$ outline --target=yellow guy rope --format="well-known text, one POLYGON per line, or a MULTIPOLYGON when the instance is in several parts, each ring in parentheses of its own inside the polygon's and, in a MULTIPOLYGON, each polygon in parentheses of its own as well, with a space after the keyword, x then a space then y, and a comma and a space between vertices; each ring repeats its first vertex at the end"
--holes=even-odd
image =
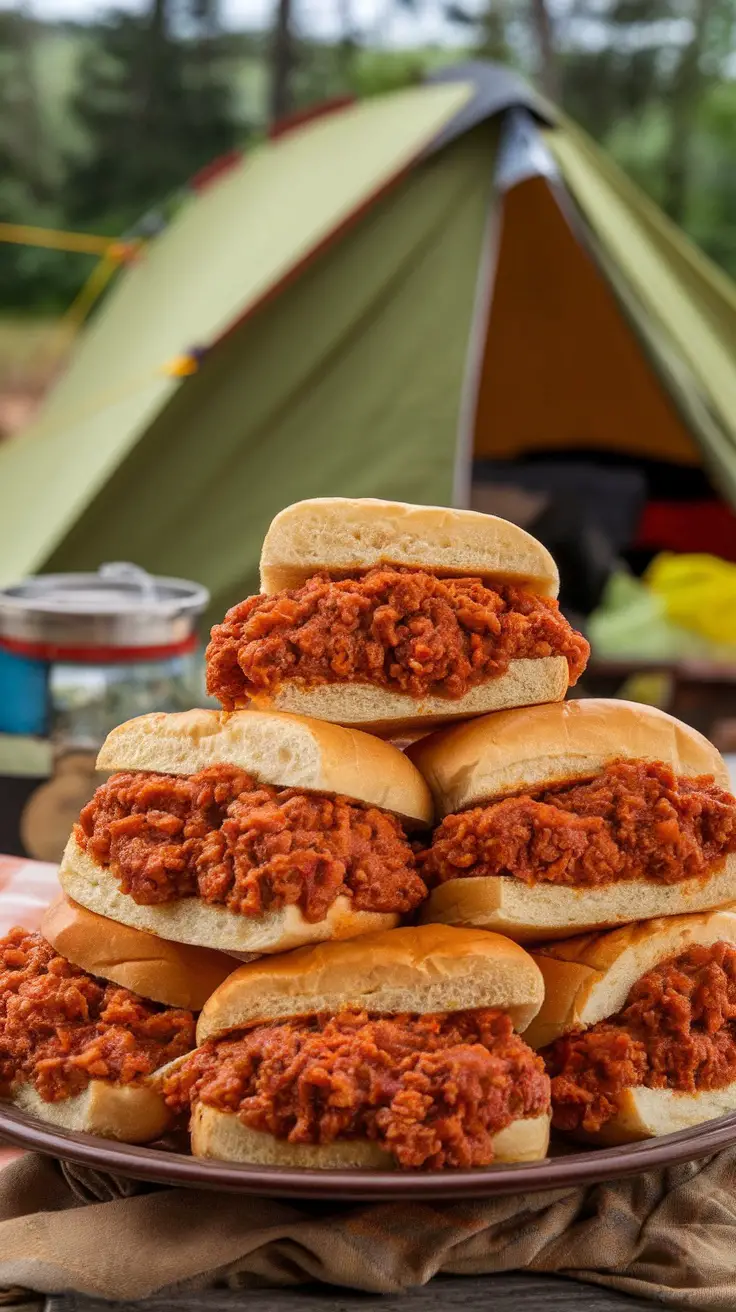
POLYGON ((62 316, 58 326, 61 333, 65 337, 68 331, 73 335, 81 328, 100 296, 120 266, 120 257, 112 255, 106 255, 97 263, 76 297, 70 306, 62 316))
POLYGON ((31 424, 14 438, 12 443, 7 444, 9 450, 14 443, 49 435, 61 436, 79 424, 98 417, 101 413, 133 397, 157 381, 166 378, 183 380, 199 372, 201 353, 186 352, 170 359, 158 367, 127 380, 122 385, 105 389, 88 398, 86 404, 71 414, 63 414, 50 422, 31 424))
POLYGON ((140 238, 127 241, 85 233, 69 232, 25 225, 0 223, 0 242, 37 246, 77 253, 106 256, 115 251, 119 260, 142 245, 140 238))

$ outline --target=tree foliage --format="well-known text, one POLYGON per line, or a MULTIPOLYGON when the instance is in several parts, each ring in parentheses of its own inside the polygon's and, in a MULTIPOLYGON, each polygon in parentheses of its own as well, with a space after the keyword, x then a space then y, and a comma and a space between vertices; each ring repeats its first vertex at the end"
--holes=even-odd
MULTIPOLYGON (((394 15, 420 14, 428 0, 384 0, 373 29, 360 29, 362 9, 352 0, 333 0, 341 37, 331 42, 311 40, 300 25, 298 0, 274 0, 275 27, 271 35, 223 31, 216 0, 150 0, 144 12, 111 11, 104 20, 77 32, 77 75, 63 112, 77 131, 61 145, 44 103, 44 78, 39 76, 33 49, 45 29, 20 12, 0 10, 0 218, 11 221, 80 227, 118 235, 180 191, 199 167, 264 130, 269 118, 345 92, 365 96, 417 82, 429 67, 471 54, 508 62, 559 97, 565 110, 605 146, 632 176, 728 271, 736 277, 736 174, 732 164, 736 142, 736 0, 486 0, 444 0, 445 19, 457 35, 457 48, 390 49, 384 35, 394 15)), ((89 271, 87 261, 46 251, 0 246, 0 278, 5 306, 64 307, 89 271)))
POLYGON ((220 38, 211 32, 175 31, 162 0, 158 0, 149 16, 117 11, 95 30, 96 40, 85 48, 81 58, 79 89, 72 100, 72 111, 83 127, 88 149, 68 162, 69 217, 75 221, 104 222, 112 217, 118 230, 134 221, 146 208, 183 186, 199 168, 234 146, 242 130, 235 119, 230 88, 222 66, 226 63, 220 38))

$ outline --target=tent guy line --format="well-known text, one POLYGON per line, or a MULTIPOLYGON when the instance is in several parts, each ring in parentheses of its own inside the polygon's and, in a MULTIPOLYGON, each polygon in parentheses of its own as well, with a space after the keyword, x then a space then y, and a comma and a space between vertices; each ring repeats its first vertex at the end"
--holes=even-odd
POLYGON ((132 559, 152 573, 196 578, 210 590, 212 617, 255 588, 260 544, 268 522, 283 504, 312 496, 345 495, 450 505, 458 460, 471 464, 476 496, 485 464, 583 456, 709 471, 723 499, 736 502, 736 366, 729 344, 736 339, 736 292, 588 138, 508 70, 476 62, 445 70, 418 87, 371 98, 312 121, 250 152, 185 201, 169 224, 123 272, 77 344, 69 365, 26 434, 0 448, 0 582, 37 572, 86 570, 105 559, 132 559), (198 368, 197 341, 208 345, 207 368, 198 368), (469 345, 477 347, 478 369, 468 370, 469 345), (461 418, 468 438, 458 456, 461 418), (496 259, 486 258, 490 233, 496 259))

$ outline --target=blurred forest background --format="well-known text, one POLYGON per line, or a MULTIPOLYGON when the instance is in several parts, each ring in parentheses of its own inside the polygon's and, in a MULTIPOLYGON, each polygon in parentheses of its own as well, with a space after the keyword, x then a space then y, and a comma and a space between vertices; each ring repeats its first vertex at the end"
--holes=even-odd
MULTIPOLYGON (((396 13, 419 18, 424 0, 382 0, 371 24, 362 23, 356 0, 334 0, 334 40, 319 40, 310 34, 309 0, 276 0, 270 28, 246 31, 224 24, 218 0, 147 0, 147 8, 135 12, 110 9, 102 21, 48 23, 21 7, 0 10, 0 221, 118 234, 154 233, 193 175, 215 157, 260 138, 273 121, 321 99, 347 94, 369 95, 412 82, 430 67, 477 54, 507 62, 534 80, 586 128, 645 189, 728 272, 736 277, 736 0, 441 0, 445 37, 440 44, 399 48, 391 32, 396 13)), ((37 248, 0 245, 0 316, 55 316, 68 304, 89 272, 92 261, 37 248)))

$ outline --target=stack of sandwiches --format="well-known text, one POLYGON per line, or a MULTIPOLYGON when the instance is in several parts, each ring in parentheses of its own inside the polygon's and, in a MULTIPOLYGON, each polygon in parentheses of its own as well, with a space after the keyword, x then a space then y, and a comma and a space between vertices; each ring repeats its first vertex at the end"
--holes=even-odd
POLYGON ((436 1170, 542 1159, 551 1128, 595 1142, 620 1142, 707 1119, 736 1104, 736 916, 720 909, 736 898, 736 809, 718 753, 699 735, 663 714, 617 702, 563 700, 586 666, 588 645, 558 610, 556 565, 541 544, 510 523, 472 512, 338 499, 298 503, 277 516, 263 543, 260 593, 238 604, 214 627, 207 655, 208 687, 223 709, 143 716, 111 732, 97 762, 108 778, 80 814, 59 872, 64 893, 36 936, 16 929, 0 943, 0 1092, 46 1121, 134 1142, 154 1142, 172 1128, 188 1128, 193 1154, 233 1161, 307 1166, 436 1170))
POLYGON ((524 1037, 543 1058, 551 1079, 552 1126, 587 1142, 609 1145, 674 1132, 736 1109, 736 914, 722 909, 736 902, 736 806, 723 758, 701 734, 656 709, 624 702, 590 699, 526 708, 478 719, 424 738, 408 750, 433 789, 439 821, 419 866, 431 893, 420 914, 427 922, 486 928, 528 945, 544 979, 545 1000, 524 1037))

